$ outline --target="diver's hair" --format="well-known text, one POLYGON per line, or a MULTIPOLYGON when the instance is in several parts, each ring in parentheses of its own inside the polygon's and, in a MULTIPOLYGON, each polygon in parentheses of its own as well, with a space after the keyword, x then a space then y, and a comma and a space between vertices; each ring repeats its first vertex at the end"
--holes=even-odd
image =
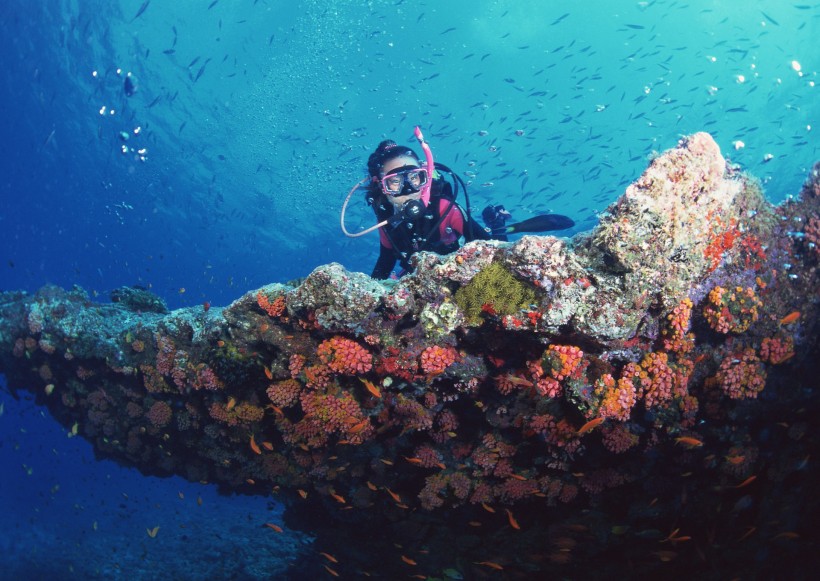
POLYGON ((399 146, 394 140, 383 140, 369 157, 367 164, 368 172, 371 177, 380 177, 381 169, 387 161, 400 156, 408 156, 419 162, 419 158, 413 150, 404 146, 399 146))

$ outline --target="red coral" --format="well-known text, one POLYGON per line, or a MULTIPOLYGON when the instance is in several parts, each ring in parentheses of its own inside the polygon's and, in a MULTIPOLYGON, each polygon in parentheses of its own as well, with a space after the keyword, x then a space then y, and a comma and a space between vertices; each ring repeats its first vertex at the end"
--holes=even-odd
POLYGON ((618 454, 625 452, 636 445, 639 440, 638 435, 631 432, 627 424, 616 424, 606 425, 601 428, 602 438, 602 443, 606 449, 613 453, 618 454))
POLYGON ((317 353, 322 362, 326 364, 332 371, 339 374, 356 375, 368 372, 372 367, 372 355, 363 347, 354 341, 340 336, 336 336, 322 342, 317 349, 317 353))
POLYGON ((420 355, 420 365, 423 372, 428 375, 437 375, 442 373, 452 364, 458 359, 458 352, 452 347, 443 347, 436 345, 425 348, 420 355))

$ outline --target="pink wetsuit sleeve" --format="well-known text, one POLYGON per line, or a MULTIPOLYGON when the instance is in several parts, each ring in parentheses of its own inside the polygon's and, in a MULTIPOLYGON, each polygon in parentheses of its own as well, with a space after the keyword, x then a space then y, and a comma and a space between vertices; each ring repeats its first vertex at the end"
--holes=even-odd
MULTIPOLYGON (((457 240, 464 233, 464 222, 462 213, 458 205, 454 204, 439 227, 440 238, 443 243, 449 244, 457 240)), ((449 200, 441 199, 439 209, 440 213, 446 212, 448 207, 452 202, 449 200)))

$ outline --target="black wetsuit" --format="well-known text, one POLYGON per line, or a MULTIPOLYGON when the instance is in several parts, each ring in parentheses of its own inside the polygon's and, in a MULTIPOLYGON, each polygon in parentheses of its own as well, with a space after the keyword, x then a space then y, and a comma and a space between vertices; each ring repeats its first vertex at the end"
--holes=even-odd
MULTIPOLYGON (((383 227, 383 231, 393 248, 380 244, 379 256, 371 276, 377 279, 385 279, 390 275, 397 261, 406 272, 412 270, 409 260, 414 253, 421 251, 428 251, 440 254, 448 254, 460 248, 458 238, 448 244, 441 240, 440 224, 450 212, 460 212, 465 231, 456 233, 464 236, 467 241, 479 239, 486 240, 491 239, 491 235, 473 219, 468 217, 461 207, 454 200, 442 195, 450 186, 443 180, 434 180, 431 190, 430 202, 422 214, 413 220, 405 220, 393 225, 389 224, 383 227)), ((379 221, 388 220, 394 215, 394 207, 381 193, 375 195, 368 193, 368 200, 372 205, 379 221)))

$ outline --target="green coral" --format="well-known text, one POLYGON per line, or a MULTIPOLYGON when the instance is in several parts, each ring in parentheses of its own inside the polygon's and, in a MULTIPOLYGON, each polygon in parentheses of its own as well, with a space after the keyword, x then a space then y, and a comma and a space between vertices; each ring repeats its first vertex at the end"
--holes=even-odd
POLYGON ((517 278, 506 268, 498 262, 493 262, 481 271, 466 285, 462 287, 455 293, 454 300, 464 313, 467 323, 471 325, 481 325, 483 308, 486 304, 499 316, 518 314, 522 309, 528 309, 530 305, 536 302, 536 294, 533 288, 517 278))

